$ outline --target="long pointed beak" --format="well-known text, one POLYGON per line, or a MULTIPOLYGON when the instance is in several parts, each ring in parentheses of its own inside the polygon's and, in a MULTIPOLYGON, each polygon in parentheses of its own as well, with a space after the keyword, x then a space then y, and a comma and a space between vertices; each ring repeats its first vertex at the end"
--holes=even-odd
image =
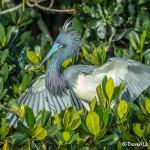
POLYGON ((47 61, 50 56, 56 51, 58 50, 56 49, 59 49, 60 44, 59 43, 55 43, 51 49, 46 56, 42 61, 39 66, 38 69, 43 65, 45 61, 47 61))

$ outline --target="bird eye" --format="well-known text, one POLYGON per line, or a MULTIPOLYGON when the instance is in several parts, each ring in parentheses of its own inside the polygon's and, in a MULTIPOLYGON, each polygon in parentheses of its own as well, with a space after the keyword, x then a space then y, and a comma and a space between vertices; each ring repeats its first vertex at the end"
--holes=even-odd
POLYGON ((55 42, 58 43, 59 43, 59 41, 55 42))

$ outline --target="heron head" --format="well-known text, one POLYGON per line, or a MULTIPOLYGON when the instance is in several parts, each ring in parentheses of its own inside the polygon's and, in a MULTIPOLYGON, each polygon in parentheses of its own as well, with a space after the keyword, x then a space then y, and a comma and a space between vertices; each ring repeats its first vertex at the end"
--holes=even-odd
POLYGON ((65 49, 69 51, 66 51, 63 53, 66 54, 71 55, 70 53, 74 53, 72 55, 74 55, 78 52, 81 45, 80 38, 79 34, 75 31, 73 31, 71 27, 68 26, 72 23, 71 22, 70 18, 68 19, 67 19, 63 26, 62 30, 56 39, 56 40, 53 46, 48 53, 41 63, 38 68, 40 68, 49 57, 58 50, 62 49, 66 47, 67 48, 65 49))

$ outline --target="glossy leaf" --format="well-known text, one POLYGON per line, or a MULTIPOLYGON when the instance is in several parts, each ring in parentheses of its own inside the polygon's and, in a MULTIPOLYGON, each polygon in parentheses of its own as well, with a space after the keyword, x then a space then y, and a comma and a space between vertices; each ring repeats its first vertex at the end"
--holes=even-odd
POLYGON ((109 112, 109 108, 106 108, 103 113, 103 117, 104 127, 106 127, 108 122, 108 120, 109 114, 108 116, 109 112))
POLYGON ((86 120, 86 124, 89 130, 92 134, 97 135, 100 129, 99 122, 100 122, 99 117, 95 112, 90 111, 87 116, 86 120))
POLYGON ((72 130, 74 130, 78 128, 81 124, 81 119, 79 115, 84 113, 84 110, 83 109, 76 111, 73 115, 73 122, 71 126, 72 130))
POLYGON ((143 135, 144 131, 145 130, 141 129, 141 124, 137 123, 133 123, 133 125, 132 125, 134 133, 141 138, 143 135))
POLYGON ((120 102, 118 106, 118 114, 121 119, 125 114, 126 114, 128 106, 127 102, 124 100, 120 101, 120 102))
POLYGON ((57 124, 56 124, 54 125, 53 125, 48 128, 47 129, 47 136, 50 136, 51 137, 55 135, 57 131, 58 133, 59 129, 59 128, 57 124))
POLYGON ((102 146, 106 146, 111 145, 115 143, 119 140, 119 136, 115 134, 111 135, 110 135, 99 141, 97 143, 101 145, 102 146))
POLYGON ((106 100, 103 89, 101 86, 102 85, 98 85, 96 89, 99 100, 100 104, 102 109, 104 109, 106 105, 106 100))
POLYGON ((33 128, 31 132, 31 135, 34 139, 34 137, 38 139, 44 139, 46 137, 47 133, 46 129, 42 128, 39 124, 37 127, 33 128))
POLYGON ((9 128, 7 128, 6 121, 3 117, 2 119, 0 131, 0 135, 4 136, 2 137, 5 138, 9 131, 9 128))
POLYGON ((29 135, 30 133, 29 129, 24 125, 23 124, 21 121, 18 121, 17 124, 17 131, 19 131, 19 132, 24 134, 29 135))
POLYGON ((5 33, 5 32, 4 28, 2 24, 0 24, 0 42, 2 43, 4 39, 5 33))
POLYGON ((145 102, 145 106, 146 110, 150 115, 150 99, 146 99, 145 102))
POLYGON ((97 101, 97 98, 95 97, 90 104, 90 111, 94 111, 95 106, 97 101))
POLYGON ((140 52, 142 52, 145 42, 146 34, 146 29, 142 34, 141 38, 140 39, 140 52))
POLYGON ((40 64, 39 58, 37 56, 33 51, 27 51, 27 56, 28 58, 33 64, 38 65, 40 64))
POLYGON ((68 144, 71 144, 77 139, 78 135, 79 134, 74 134, 70 139, 68 142, 68 144))
POLYGON ((0 77, 0 94, 1 94, 3 89, 4 83, 3 79, 4 78, 0 77))
POLYGON ((107 82, 106 83, 106 92, 109 99, 109 103, 111 100, 113 95, 114 89, 114 83, 112 78, 109 78, 107 82))
POLYGON ((83 7, 83 11, 86 15, 87 14, 92 17, 95 17, 95 13, 93 9, 86 5, 84 5, 83 7))
POLYGON ((69 132, 65 131, 63 133, 63 137, 66 142, 68 142, 70 138, 70 136, 69 132))
POLYGON ((8 49, 3 50, 5 51, 0 51, 0 66, 4 64, 6 59, 7 58, 9 53, 8 49))
POLYGON ((35 121, 34 116, 34 114, 31 108, 27 106, 25 112, 25 120, 29 128, 32 130, 34 126, 35 121))
POLYGON ((81 122, 83 128, 87 133, 91 133, 90 132, 86 124, 86 115, 82 114, 80 114, 81 122))
POLYGON ((68 110, 65 115, 64 120, 64 127, 66 128, 71 126, 73 122, 73 112, 70 110, 68 110))

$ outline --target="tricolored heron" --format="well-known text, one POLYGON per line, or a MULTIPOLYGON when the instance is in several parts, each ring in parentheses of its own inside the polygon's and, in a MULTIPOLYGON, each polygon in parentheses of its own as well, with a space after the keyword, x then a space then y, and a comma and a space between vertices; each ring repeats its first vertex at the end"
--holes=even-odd
MULTIPOLYGON (((61 65, 65 60, 74 56, 79 52, 81 44, 80 41, 80 37, 77 32, 73 31, 72 28, 69 28, 70 20, 67 20, 64 25, 62 30, 58 36, 53 46, 49 52, 41 63, 39 67, 41 67, 44 63, 55 51, 56 53, 51 60, 46 70, 46 74, 39 77, 35 79, 20 97, 18 100, 19 103, 28 106, 32 108, 34 113, 37 114, 40 110, 45 108, 46 110, 50 111, 53 117, 55 111, 59 113, 63 110, 68 106, 75 105, 77 109, 87 108, 92 99, 96 96, 96 87, 101 84, 103 79, 105 75, 113 78, 115 86, 118 86, 121 82, 126 83, 125 88, 121 96, 121 98, 129 102, 135 100, 141 93, 144 90, 150 85, 150 67, 139 62, 127 59, 119 58, 110 58, 105 64, 100 67, 91 65, 75 65, 68 68, 61 72, 61 65), (59 48, 60 50, 56 52, 59 48)), ((18 119, 16 115, 9 113, 7 118, 11 120, 10 126, 18 119)))

